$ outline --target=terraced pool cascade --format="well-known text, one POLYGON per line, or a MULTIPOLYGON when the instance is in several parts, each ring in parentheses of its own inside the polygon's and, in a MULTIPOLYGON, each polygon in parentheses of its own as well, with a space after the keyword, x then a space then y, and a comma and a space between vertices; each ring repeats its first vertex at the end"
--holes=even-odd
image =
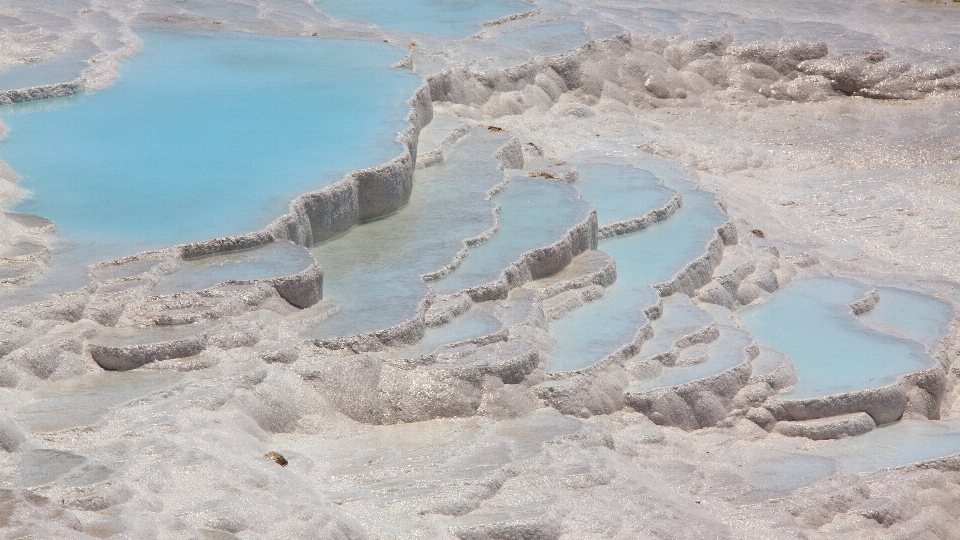
POLYGON ((341 310, 329 320, 307 326, 301 333, 304 337, 327 338, 360 334, 390 327, 412 318, 429 289, 422 276, 439 270, 452 263, 465 246, 465 240, 479 235, 495 226, 494 205, 487 193, 503 180, 503 172, 493 154, 510 139, 505 134, 476 131, 445 152, 443 163, 415 172, 413 192, 407 206, 391 216, 356 227, 344 234, 314 247, 311 251, 324 269, 324 302, 338 304, 341 310))
POLYGON ((479 2, 465 0, 316 0, 314 4, 321 12, 333 18, 367 22, 374 24, 384 29, 416 33, 431 34, 449 38, 463 38, 482 30, 481 23, 532 9, 531 4, 518 0, 496 0, 488 2, 479 2))
POLYGON ((268 244, 259 248, 222 253, 183 261, 175 271, 162 277, 153 288, 153 294, 164 295, 205 289, 226 281, 260 280, 288 276, 304 271, 316 262, 308 250, 291 242, 282 241, 268 244))
POLYGON ((499 231, 489 239, 470 248, 462 263, 445 277, 430 283, 439 295, 446 295, 493 283, 500 279, 504 271, 513 264, 521 262, 525 254, 533 250, 560 242, 575 227, 587 220, 593 207, 581 199, 578 191, 572 186, 553 180, 524 177, 511 177, 506 188, 492 199, 499 207, 499 231))
POLYGON ((283 213, 295 196, 337 182, 345 172, 386 162, 402 152, 396 134, 407 126, 408 100, 424 81, 409 71, 390 68, 403 57, 403 51, 379 42, 176 32, 144 29, 137 33, 143 40, 142 50, 121 65, 118 79, 105 89, 93 93, 0 107, 0 114, 9 127, 9 136, 0 143, 0 156, 16 170, 30 196, 15 205, 15 211, 52 218, 65 240, 124 245, 126 253, 259 229, 283 213))
MULTIPOLYGON (((744 324, 758 340, 789 356, 800 380, 791 392, 781 395, 786 399, 804 399, 879 387, 894 383, 901 376, 935 366, 935 361, 919 342, 890 335, 869 327, 854 315, 850 304, 866 297, 871 288, 857 281, 835 278, 810 278, 798 280, 774 294, 764 303, 747 307, 738 312, 744 324)), ((876 319, 897 320, 905 327, 904 334, 928 339, 940 323, 933 321, 904 323, 901 314, 893 314, 885 308, 876 319)), ((902 295, 888 292, 890 305, 896 310, 895 302, 902 295)), ((910 296, 915 306, 927 303, 910 296)))
MULTIPOLYGON (((686 185, 671 185, 683 197, 683 206, 670 217, 643 230, 602 240, 597 248, 614 257, 617 267, 617 281, 606 290, 603 297, 588 303, 550 325, 550 333, 558 341, 547 362, 547 371, 558 372, 582 369, 612 354, 625 345, 632 343, 640 327, 648 321, 644 310, 655 305, 659 295, 652 285, 669 281, 688 264, 704 254, 708 244, 717 234, 717 228, 727 221, 727 217, 716 204, 713 195, 697 191, 686 185)), ((600 188, 594 194, 600 201, 608 197, 600 188)), ((616 194, 625 188, 612 182, 611 188, 616 194)), ((661 201, 664 194, 652 189, 651 195, 661 201)), ((635 182, 636 178, 627 177, 627 184, 635 182)), ((653 176, 646 179, 653 184, 653 176)))
POLYGON ((635 382, 627 388, 628 399, 630 394, 640 394, 661 388, 674 387, 716 375, 748 361, 746 350, 755 341, 749 333, 737 328, 729 311, 724 308, 713 305, 705 305, 704 308, 709 311, 719 327, 719 336, 710 343, 701 345, 694 349, 694 354, 689 354, 684 358, 680 358, 677 364, 664 370, 660 375, 635 382))

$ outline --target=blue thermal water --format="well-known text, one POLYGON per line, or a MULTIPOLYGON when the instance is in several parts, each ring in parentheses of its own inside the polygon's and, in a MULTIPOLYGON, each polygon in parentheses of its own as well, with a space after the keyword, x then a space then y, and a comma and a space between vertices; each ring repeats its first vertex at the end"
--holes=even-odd
POLYGON ((384 29, 431 34, 453 38, 461 38, 483 30, 479 23, 530 10, 533 6, 520 0, 498 0, 479 2, 472 0, 317 0, 314 5, 323 13, 337 19, 362 21, 372 23, 384 29))
POLYGON ((93 43, 86 43, 73 49, 58 55, 46 61, 21 65, 11 66, 0 69, 0 90, 22 89, 64 82, 69 82, 79 78, 87 65, 86 61, 101 52, 93 43))
POLYGON ((494 201, 500 205, 499 220, 501 229, 492 238, 470 249, 469 253, 460 266, 444 278, 433 283, 435 290, 440 294, 449 294, 496 281, 507 267, 521 260, 524 253, 539 247, 551 245, 559 241, 571 228, 585 220, 592 206, 580 199, 577 190, 566 184, 552 180, 522 177, 511 179, 506 189, 494 197, 494 201))
POLYGON ((312 251, 324 269, 324 299, 339 304, 342 309, 331 318, 303 331, 304 337, 325 338, 359 334, 390 327, 412 317, 429 289, 420 276, 439 270, 452 262, 467 238, 477 236, 494 225, 493 203, 487 199, 487 192, 502 180, 503 173, 493 155, 509 138, 502 134, 478 133, 468 136, 445 153, 444 163, 415 172, 413 193, 407 206, 391 216, 355 227, 345 234, 314 247, 312 251))
POLYGON ((153 289, 153 294, 162 295, 208 288, 228 280, 255 280, 297 274, 314 264, 315 260, 304 247, 289 242, 275 242, 259 248, 230 252, 183 261, 175 272, 162 277, 153 289))
POLYGON ((941 340, 947 335, 951 323, 956 316, 954 309, 948 302, 919 293, 891 287, 882 287, 877 289, 880 295, 880 301, 872 310, 860 316, 861 320, 874 328, 920 342, 932 350, 936 350, 941 340))
MULTIPOLYGON (((513 47, 518 51, 513 56, 522 62, 530 58, 531 53, 545 56, 559 54, 594 38, 607 37, 601 32, 595 35, 588 34, 585 25, 581 22, 561 19, 548 22, 544 22, 507 31, 498 38, 507 47, 513 47)), ((616 34, 617 30, 611 30, 609 34, 616 34)))
POLYGON ((403 352, 404 356, 416 357, 433 353, 442 345, 454 344, 471 339, 496 333, 502 329, 502 324, 497 318, 479 308, 475 308, 442 326, 427 329, 423 338, 418 344, 408 350, 403 352))
POLYGON ((711 194, 685 189, 681 191, 684 204, 673 216, 644 230, 600 241, 599 249, 611 255, 617 263, 617 280, 606 292, 604 296, 577 309, 569 315, 550 324, 550 333, 558 341, 546 364, 548 371, 569 371, 583 368, 597 362, 633 340, 637 331, 647 320, 643 311, 656 303, 658 294, 651 285, 669 280, 687 264, 703 254, 707 244, 716 234, 716 228, 727 220, 711 194))
POLYGON ((706 327, 715 320, 707 312, 692 304, 690 297, 684 294, 676 294, 663 299, 663 312, 661 316, 651 323, 654 333, 653 337, 643 343, 640 353, 641 360, 668 352, 673 348, 677 341, 706 327))
POLYGON ((690 365, 680 365, 668 368, 658 376, 635 383, 628 388, 628 392, 644 392, 659 388, 675 386, 714 375, 741 364, 747 360, 745 349, 755 342, 752 335, 735 327, 732 321, 732 313, 724 307, 706 304, 702 307, 718 322, 720 333, 718 338, 704 347, 705 361, 690 365))
POLYGON ((584 199, 593 203, 596 207, 599 226, 603 226, 640 217, 650 211, 664 206, 677 193, 659 184, 659 181, 651 172, 638 168, 607 164, 586 164, 577 166, 579 178, 575 184, 584 199))
POLYGON ((811 450, 811 453, 836 459, 850 472, 864 472, 882 468, 903 466, 908 464, 940 458, 960 453, 960 424, 948 421, 912 421, 906 420, 880 427, 865 434, 854 437, 829 441, 811 450))
POLYGON ((832 278, 816 278, 797 281, 773 295, 765 303, 745 308, 739 312, 742 321, 758 340, 786 354, 791 358, 799 379, 795 388, 783 397, 790 399, 808 398, 883 386, 895 382, 899 376, 931 367, 935 362, 918 343, 888 335, 869 328, 854 316, 849 304, 864 297, 868 291, 867 287, 855 281, 832 278))
POLYGON ((405 102, 423 81, 408 71, 390 68, 404 53, 383 43, 226 34, 212 35, 141 30, 143 49, 120 67, 118 80, 103 90, 71 97, 0 107, 0 114, 11 129, 8 138, 0 142, 0 154, 20 175, 30 197, 16 205, 16 211, 45 216, 56 222, 63 237, 115 246, 102 254, 115 257, 118 243, 128 252, 256 230, 283 213, 294 196, 338 181, 346 171, 385 162, 401 152, 395 136, 404 126, 409 107, 405 102))

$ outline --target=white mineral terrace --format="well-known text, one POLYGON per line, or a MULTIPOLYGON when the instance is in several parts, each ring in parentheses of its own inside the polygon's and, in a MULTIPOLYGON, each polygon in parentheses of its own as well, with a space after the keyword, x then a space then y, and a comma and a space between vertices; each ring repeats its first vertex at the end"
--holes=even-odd
POLYGON ((589 0, 296 0, 58 1, 0 0, 0 538, 577 540, 584 539, 960 539, 960 121, 960 2, 792 0, 777 3, 589 0))

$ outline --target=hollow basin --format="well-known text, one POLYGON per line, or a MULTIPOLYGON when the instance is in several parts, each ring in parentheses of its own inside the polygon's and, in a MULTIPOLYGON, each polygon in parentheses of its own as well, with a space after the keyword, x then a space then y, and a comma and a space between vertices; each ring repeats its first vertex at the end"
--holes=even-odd
POLYGON ((205 289, 229 280, 237 281, 266 279, 296 274, 310 267, 315 261, 308 250, 291 242, 275 242, 258 248, 229 252, 196 258, 183 261, 176 271, 161 278, 153 289, 153 295, 163 295, 205 289))
POLYGON ((316 246, 311 251, 324 269, 324 296, 327 301, 339 304, 342 309, 330 319, 303 329, 302 336, 312 338, 326 338, 355 335, 390 327, 413 317, 429 289, 420 276, 439 270, 452 262, 463 247, 465 240, 480 234, 494 225, 493 205, 486 194, 504 178, 493 153, 509 139, 504 134, 483 132, 470 134, 447 151, 443 163, 416 171, 412 195, 407 205, 396 213, 379 220, 362 224, 341 235, 316 246))
POLYGON ((900 376, 931 367, 936 363, 919 342, 889 335, 868 327, 854 315, 849 304, 866 296, 870 288, 856 281, 836 278, 812 278, 798 280, 774 294, 762 304, 746 307, 738 313, 751 333, 760 341, 788 355, 800 380, 792 391, 782 396, 786 399, 803 399, 879 387, 894 383, 900 376))
POLYGON ((3 106, 0 113, 11 131, 0 144, 0 156, 18 172, 30 196, 16 204, 16 211, 51 218, 65 237, 92 239, 98 246, 120 242, 126 252, 257 230, 282 214, 293 197, 337 181, 348 171, 385 162, 402 152, 396 134, 407 126, 408 100, 423 81, 417 74, 389 67, 403 57, 403 51, 379 42, 178 32, 142 29, 143 49, 120 66, 118 79, 105 89, 74 96, 3 106))
POLYGON ((580 199, 579 192, 571 186, 557 181, 537 178, 520 177, 510 179, 508 187, 492 199, 500 206, 499 217, 499 231, 489 239, 471 248, 461 264, 447 276, 432 283, 438 294, 450 294, 496 281, 507 267, 521 260, 526 252, 558 242, 572 228, 586 219, 591 209, 591 205, 580 199))
POLYGON ((951 323, 956 316, 955 310, 948 302, 920 293, 893 287, 878 287, 880 299, 874 308, 858 317, 869 326, 887 333, 914 340, 921 343, 933 351, 937 349, 942 339, 948 334, 951 323))
POLYGON ((828 441, 810 451, 811 453, 836 459, 850 472, 864 472, 883 468, 904 466, 909 464, 942 458, 960 453, 960 423, 953 421, 918 421, 904 420, 880 427, 865 434, 854 437, 828 441))
MULTIPOLYGON (((547 362, 547 369, 554 372, 578 370, 597 362, 633 340, 639 328, 648 321, 643 311, 656 303, 659 294, 651 285, 669 280, 689 263, 703 254, 710 239, 716 236, 716 228, 726 221, 726 216, 715 203, 714 196, 678 185, 684 202, 683 206, 672 216, 641 231, 605 239, 599 243, 599 249, 613 256, 617 265, 617 281, 607 289, 604 296, 577 309, 569 315, 550 324, 550 333, 558 341, 547 362)), ((601 189, 593 197, 605 198, 606 194, 601 189)), ((612 183, 613 192, 621 189, 612 183)))
POLYGON ((601 163, 578 165, 579 177, 575 184, 584 199, 593 203, 597 211, 599 227, 640 217, 652 210, 663 207, 677 192, 660 184, 659 179, 651 172, 633 167, 601 163))
POLYGON ((479 2, 472 0, 317 0, 314 5, 323 13, 333 18, 369 22, 385 29, 438 35, 443 37, 456 38, 466 37, 482 30, 480 23, 533 9, 531 4, 518 0, 499 0, 479 2))

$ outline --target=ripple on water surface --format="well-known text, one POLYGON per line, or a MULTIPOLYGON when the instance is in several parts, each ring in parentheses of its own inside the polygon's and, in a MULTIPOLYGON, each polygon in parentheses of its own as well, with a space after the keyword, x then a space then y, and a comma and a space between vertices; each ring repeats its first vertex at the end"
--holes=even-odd
POLYGON ((390 68, 404 53, 383 43, 227 34, 211 35, 150 30, 137 33, 144 41, 141 51, 121 65, 118 80, 103 90, 70 97, 0 107, 0 114, 11 130, 0 144, 0 155, 22 176, 22 185, 32 195, 17 205, 17 211, 51 217, 65 237, 126 244, 130 251, 252 231, 263 226, 285 212, 292 197, 338 181, 346 171, 385 162, 401 152, 395 136, 405 125, 409 98, 423 80, 408 71, 390 68))

